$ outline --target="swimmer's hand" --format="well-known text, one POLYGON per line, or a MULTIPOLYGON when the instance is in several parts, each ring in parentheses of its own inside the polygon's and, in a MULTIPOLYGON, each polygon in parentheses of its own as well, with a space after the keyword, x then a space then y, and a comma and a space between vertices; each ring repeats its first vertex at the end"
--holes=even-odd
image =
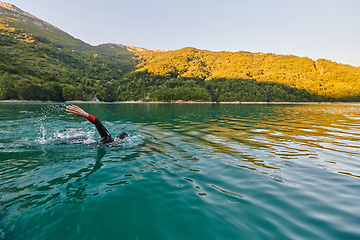
POLYGON ((70 114, 74 116, 77 116, 87 118, 89 117, 89 114, 79 107, 75 105, 69 105, 71 106, 67 106, 66 111, 70 114))

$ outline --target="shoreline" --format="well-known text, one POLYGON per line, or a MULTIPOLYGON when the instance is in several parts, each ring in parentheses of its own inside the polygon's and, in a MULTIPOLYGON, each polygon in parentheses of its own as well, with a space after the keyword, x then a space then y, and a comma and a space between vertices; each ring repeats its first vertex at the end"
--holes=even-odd
POLYGON ((0 103, 129 103, 150 104, 174 104, 172 103, 179 104, 300 104, 341 104, 360 105, 360 102, 238 102, 240 101, 234 102, 206 102, 188 101, 184 101, 180 100, 168 102, 154 101, 149 102, 139 101, 123 101, 109 102, 91 101, 87 101, 75 100, 63 102, 48 101, 32 100, 0 100, 0 103))

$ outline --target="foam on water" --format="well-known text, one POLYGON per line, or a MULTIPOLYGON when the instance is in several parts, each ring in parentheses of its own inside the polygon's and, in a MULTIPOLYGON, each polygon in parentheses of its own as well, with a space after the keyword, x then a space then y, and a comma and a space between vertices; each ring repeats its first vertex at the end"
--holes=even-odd
POLYGON ((65 129, 62 131, 57 130, 51 135, 51 129, 47 130, 41 123, 40 125, 39 136, 35 140, 36 143, 45 145, 46 144, 70 144, 97 145, 98 147, 107 148, 113 147, 130 148, 138 146, 144 143, 146 137, 140 134, 130 136, 126 138, 121 141, 116 141, 106 144, 98 144, 99 138, 94 137, 94 130, 86 131, 82 131, 81 129, 71 128, 65 129))

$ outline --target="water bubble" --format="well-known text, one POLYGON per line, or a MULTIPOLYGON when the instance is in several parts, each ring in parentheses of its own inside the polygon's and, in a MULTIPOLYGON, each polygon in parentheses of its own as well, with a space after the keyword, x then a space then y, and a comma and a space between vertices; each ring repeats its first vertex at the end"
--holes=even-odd
POLYGON ((290 161, 285 160, 280 163, 286 166, 293 167, 297 166, 296 165, 296 164, 290 161))
POLYGON ((278 182, 285 182, 285 181, 281 176, 277 175, 270 175, 270 178, 275 181, 278 182))
POLYGON ((232 193, 233 194, 227 194, 226 197, 229 201, 234 202, 239 202, 244 198, 243 196, 232 193))
POLYGON ((224 196, 230 201, 233 202, 239 202, 246 197, 244 197, 244 196, 233 192, 222 189, 214 185, 212 185, 210 186, 221 192, 227 195, 224 196))

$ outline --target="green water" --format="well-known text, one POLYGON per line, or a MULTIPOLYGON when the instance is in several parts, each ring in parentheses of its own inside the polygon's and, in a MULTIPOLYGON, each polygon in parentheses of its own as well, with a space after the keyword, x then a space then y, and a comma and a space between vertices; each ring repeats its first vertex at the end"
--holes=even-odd
POLYGON ((83 119, 67 115, 63 110, 66 104, 54 103, 0 103, 0 239, 195 239, 360 239, 360 105, 260 105, 222 104, 77 104, 99 118, 113 136, 122 130, 132 136, 126 144, 114 146, 100 146, 88 144, 58 144, 61 140, 74 136, 86 136, 91 143, 98 138, 94 125, 83 119), (150 148, 143 145, 149 144, 157 148, 150 148))

